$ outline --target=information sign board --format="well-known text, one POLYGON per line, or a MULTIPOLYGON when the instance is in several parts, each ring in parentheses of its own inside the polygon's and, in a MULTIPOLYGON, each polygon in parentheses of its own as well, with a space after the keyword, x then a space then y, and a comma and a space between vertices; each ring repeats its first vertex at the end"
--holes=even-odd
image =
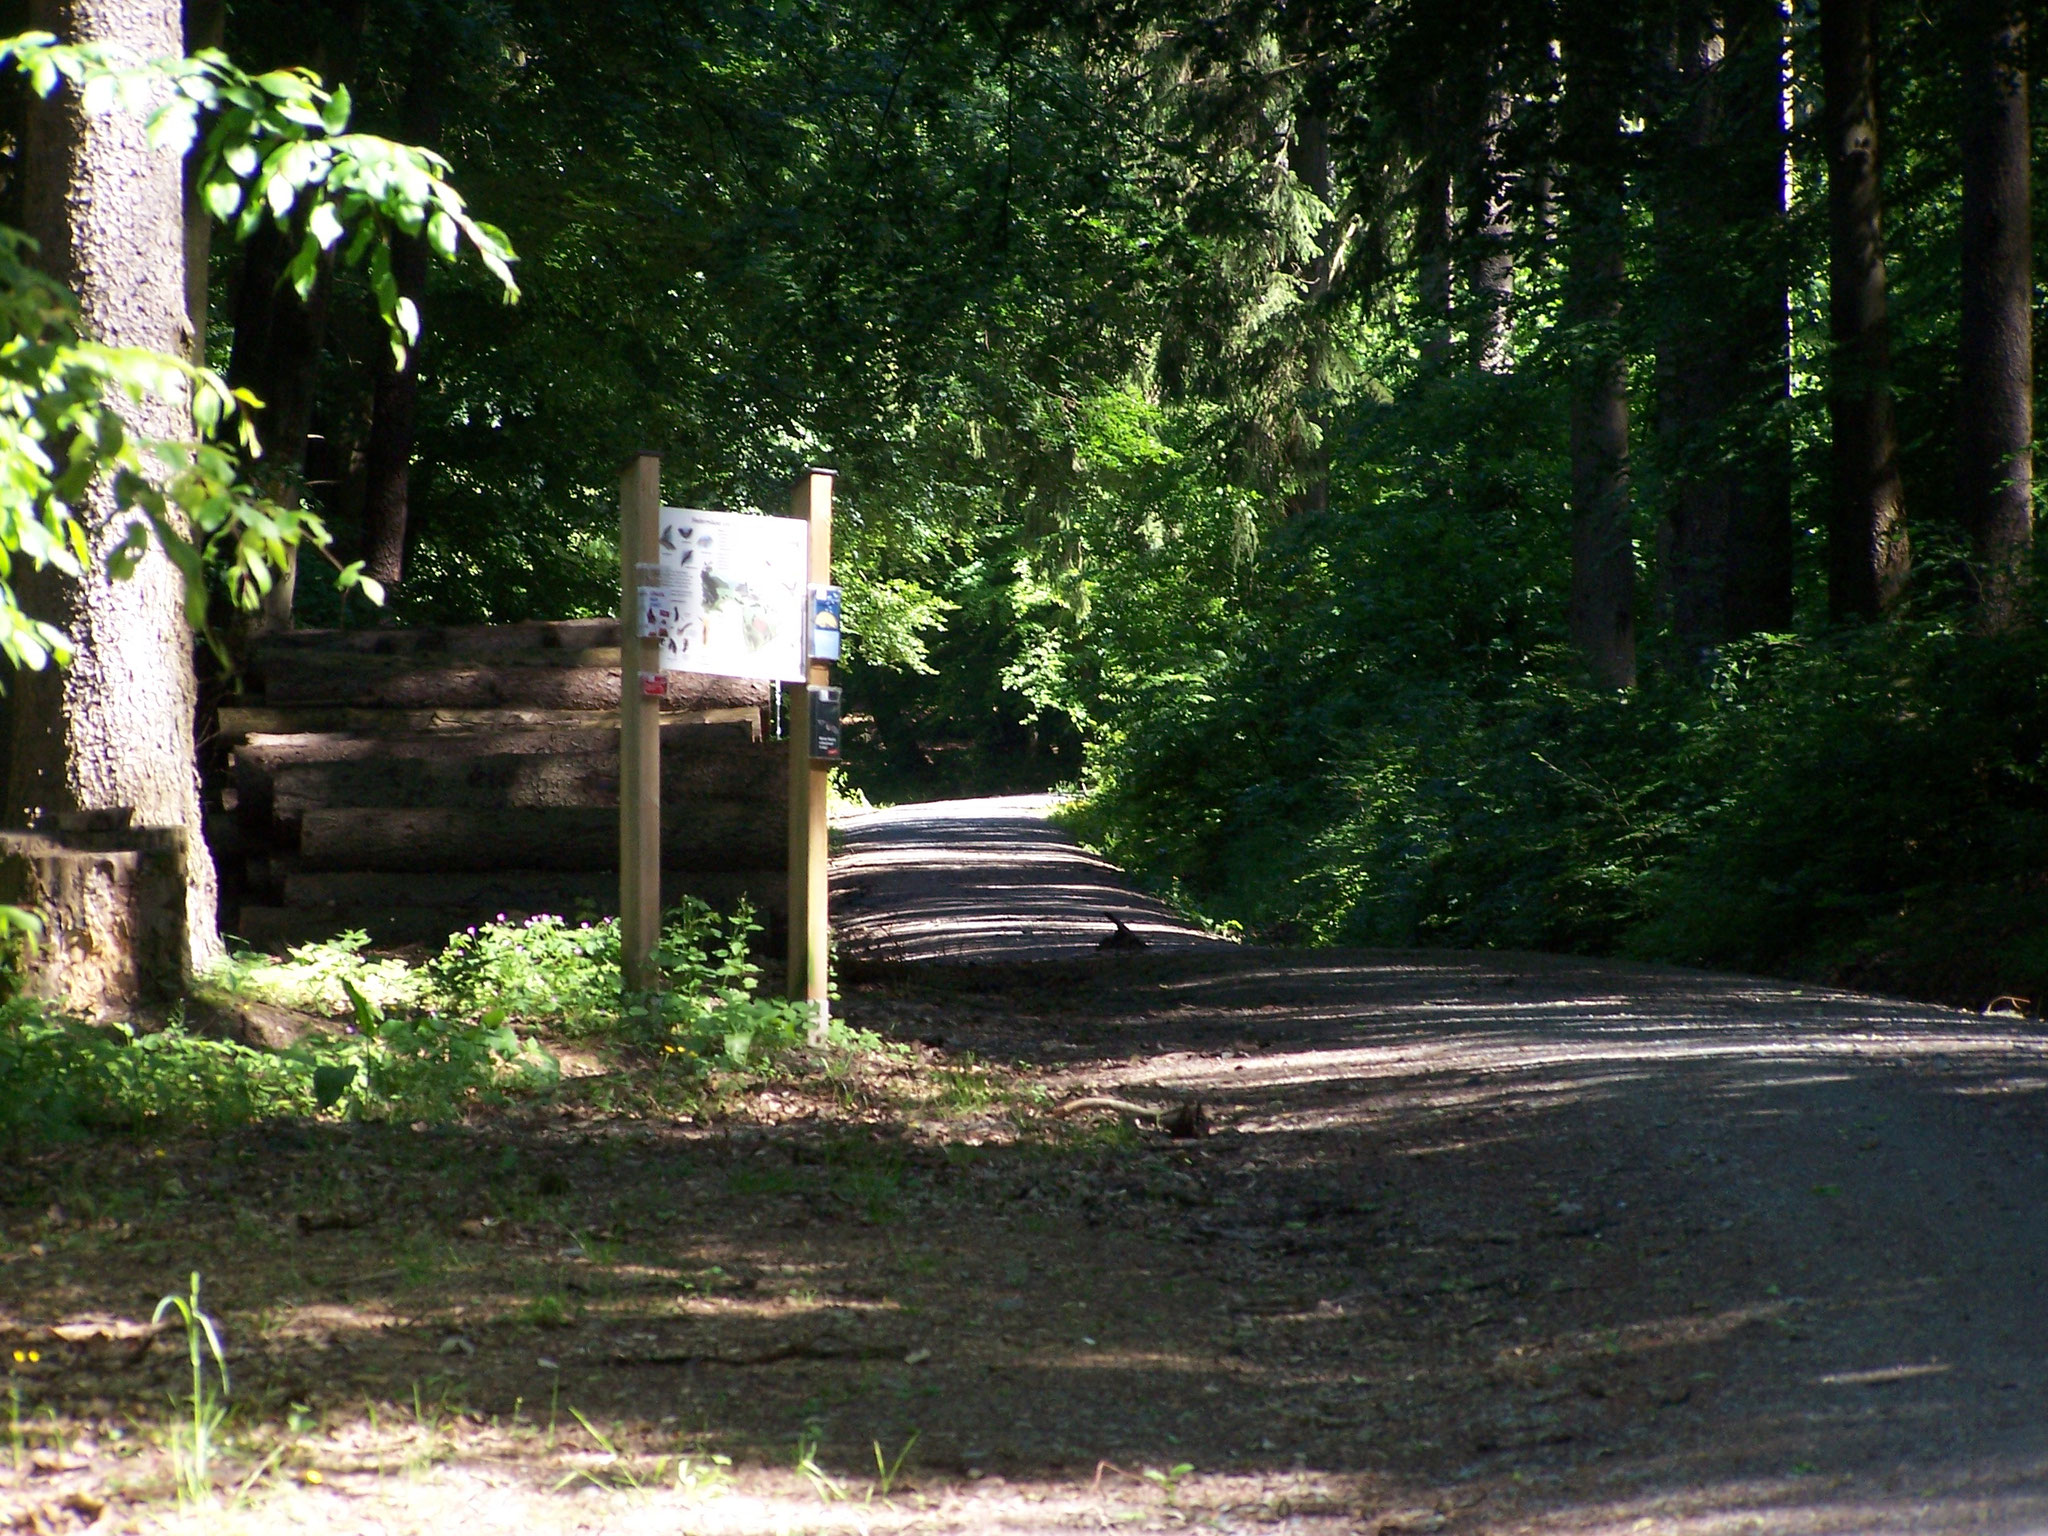
POLYGON ((641 621, 656 630, 664 669, 767 680, 805 682, 808 619, 808 529, 801 519, 664 507, 660 512, 659 555, 662 577, 654 612, 643 613, 641 621))

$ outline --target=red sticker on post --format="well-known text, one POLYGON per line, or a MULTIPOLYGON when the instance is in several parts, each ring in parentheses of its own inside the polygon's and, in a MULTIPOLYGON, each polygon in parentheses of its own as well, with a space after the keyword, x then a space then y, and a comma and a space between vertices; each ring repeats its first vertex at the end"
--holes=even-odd
POLYGON ((643 697, 656 698, 666 697, 668 693, 668 675, 664 672, 641 672, 639 676, 640 690, 643 697))

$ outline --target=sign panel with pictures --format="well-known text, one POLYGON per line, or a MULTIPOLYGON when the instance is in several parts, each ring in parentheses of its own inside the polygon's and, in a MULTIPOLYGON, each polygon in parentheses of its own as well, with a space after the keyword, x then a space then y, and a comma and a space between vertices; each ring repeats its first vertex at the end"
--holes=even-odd
POLYGON ((752 514, 663 507, 660 516, 659 555, 662 579, 643 606, 642 622, 656 632, 664 669, 798 683, 807 677, 805 652, 808 620, 808 528, 802 520, 752 514))

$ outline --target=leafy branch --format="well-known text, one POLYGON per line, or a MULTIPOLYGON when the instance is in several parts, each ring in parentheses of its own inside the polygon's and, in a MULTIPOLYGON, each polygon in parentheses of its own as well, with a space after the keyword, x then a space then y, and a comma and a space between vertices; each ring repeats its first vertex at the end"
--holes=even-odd
POLYGON ((15 64, 38 94, 48 96, 66 81, 76 88, 88 115, 120 109, 148 112, 151 144, 183 156, 197 147, 196 181, 209 212, 245 240, 268 221, 300 243, 284 274, 302 300, 313 290, 324 253, 338 249, 342 265, 364 265, 399 367, 420 335, 414 302, 399 293, 390 255, 393 235, 422 236, 441 259, 453 264, 466 243, 499 281, 507 303, 519 297, 512 246, 501 229, 472 217, 448 178, 450 164, 434 151, 348 130, 353 103, 345 87, 327 88, 316 73, 294 67, 251 76, 216 49, 188 57, 134 62, 106 44, 63 45, 51 33, 33 32, 0 41, 0 66, 15 64))

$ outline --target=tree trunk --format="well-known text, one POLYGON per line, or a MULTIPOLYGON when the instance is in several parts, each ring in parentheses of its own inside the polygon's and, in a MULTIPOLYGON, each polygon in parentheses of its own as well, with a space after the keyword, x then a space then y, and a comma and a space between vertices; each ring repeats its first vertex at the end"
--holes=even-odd
POLYGON ((1823 0, 1821 22, 1825 131, 1829 166, 1831 367, 1828 399, 1832 441, 1833 477, 1829 529, 1829 598, 1831 615, 1838 620, 1873 618, 1890 608, 1905 587, 1910 558, 1897 453, 1890 368, 1886 269, 1881 240, 1881 195, 1877 113, 1876 38, 1878 0, 1823 0))
MULTIPOLYGON (((365 456, 364 551, 366 573, 390 588, 402 580, 409 524, 409 471, 416 436, 420 348, 410 347, 404 369, 395 368, 388 349, 379 350, 372 400, 372 419, 365 456)), ((422 303, 429 257, 423 237, 398 237, 393 244, 393 270, 401 294, 422 303)))
POLYGON ((1480 372, 1497 373, 1508 370, 1514 281, 1513 222, 1509 180, 1502 144, 1512 111, 1512 97, 1493 79, 1486 86, 1486 120, 1480 128, 1470 169, 1471 182, 1467 203, 1470 210, 1469 273, 1472 312, 1470 339, 1472 365, 1480 372))
MULTIPOLYGON (((188 319, 192 333, 191 361, 202 367, 206 362, 210 315, 210 261, 213 218, 204 204, 194 179, 199 158, 188 158, 184 194, 184 240, 188 319)), ((184 34, 187 51, 221 47, 224 35, 226 0, 184 0, 184 34)))
POLYGON ((1636 578, 1629 468, 1627 357, 1621 329, 1627 235, 1621 101, 1613 74, 1626 42, 1609 9, 1601 7, 1579 12, 1584 26, 1568 25, 1564 62, 1568 74, 1561 109, 1565 231, 1565 344, 1570 350, 1569 450, 1571 463, 1572 577, 1568 622, 1573 640, 1596 685, 1615 690, 1633 685, 1636 673, 1635 598, 1636 578))
MULTIPOLYGON (((297 507, 303 498, 303 459, 311 425, 331 287, 331 264, 324 261, 314 288, 304 301, 282 278, 295 244, 268 224, 247 240, 236 298, 234 347, 228 375, 235 386, 250 389, 264 403, 256 421, 264 455, 253 468, 256 486, 282 506, 297 507)), ((272 588, 252 629, 267 631, 290 628, 296 571, 295 559, 272 588)))
MULTIPOLYGON (((395 368, 387 348, 379 351, 372 397, 372 419, 365 457, 364 542, 365 571, 389 588, 402 580, 409 527, 410 466, 415 443, 420 379, 420 347, 413 346, 403 369, 395 368)), ((422 20, 414 35, 409 79, 401 116, 407 141, 431 147, 439 140, 448 65, 447 56, 422 20)), ((392 251, 393 274, 400 293, 423 311, 430 253, 423 237, 396 237, 392 251)))
MULTIPOLYGON (((214 867, 202 834, 194 734, 196 685, 182 579, 167 557, 153 548, 128 581, 110 581, 103 560, 131 520, 117 514, 104 483, 85 500, 94 560, 83 580, 24 572, 21 585, 26 606, 68 629, 77 651, 72 667, 16 675, 7 817, 18 824, 65 811, 132 808, 134 824, 184 829, 187 877, 185 960, 199 966, 219 954, 214 867)), ((25 214, 45 269, 76 291, 85 332, 100 341, 186 356, 192 343, 185 278, 183 179, 177 158, 148 146, 144 112, 117 110, 87 119, 70 89, 31 107, 25 157, 25 214)), ((105 43, 138 61, 183 52, 179 0, 43 0, 36 21, 68 41, 105 43)), ((180 398, 153 398, 123 409, 134 431, 177 438, 189 433, 188 407, 180 398)))
POLYGON ((1451 247, 1453 239, 1451 178, 1440 163, 1431 158, 1422 165, 1415 190, 1416 202, 1415 248, 1418 294, 1424 331, 1420 349, 1424 364, 1431 367, 1443 367, 1449 360, 1452 343, 1452 292, 1451 247))
POLYGON ((1961 502, 1973 542, 1972 580, 1984 625, 1997 630, 2013 621, 2031 543, 2033 393, 2031 327, 2030 137, 2024 13, 2009 0, 1982 0, 1968 8, 1972 34, 1966 41, 1962 255, 1959 371, 1962 403, 1961 502))
POLYGON ((1664 330, 1658 346, 1659 436, 1670 484, 1665 545, 1673 630, 1687 646, 1704 652, 1729 639, 1789 625, 1792 609, 1787 269, 1784 248, 1784 137, 1781 113, 1782 19, 1774 0, 1740 0, 1719 19, 1698 15, 1678 29, 1672 69, 1677 131, 1659 166, 1658 244, 1664 330))

